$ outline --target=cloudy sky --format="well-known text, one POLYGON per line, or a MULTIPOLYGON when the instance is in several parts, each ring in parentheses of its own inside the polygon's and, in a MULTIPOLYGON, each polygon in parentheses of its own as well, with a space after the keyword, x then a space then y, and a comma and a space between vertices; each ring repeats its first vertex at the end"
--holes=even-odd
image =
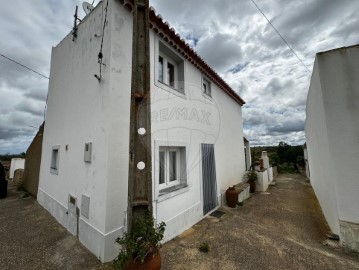
MULTIPOLYGON (((202 57, 232 86, 247 103, 243 108, 244 124, 244 132, 253 145, 277 145, 281 140, 291 144, 301 144, 305 141, 304 128, 306 99, 315 53, 339 47, 359 44, 359 0, 303 0, 299 1, 277 0, 254 0, 290 45, 305 65, 300 62, 272 28, 250 0, 208 0, 204 1, 176 0, 150 0, 151 4, 202 57)), ((0 10, 0 53, 22 63, 47 76, 49 75, 51 47, 57 45, 65 35, 71 31, 74 10, 77 3, 80 7, 82 1, 74 0, 34 0, 30 1, 12 0, 11 4, 3 5, 0 10)), ((9 153, 18 153, 26 150, 43 119, 48 80, 16 65, 0 56, 0 154, 9 153)), ((81 8, 80 16, 84 15, 81 8)))

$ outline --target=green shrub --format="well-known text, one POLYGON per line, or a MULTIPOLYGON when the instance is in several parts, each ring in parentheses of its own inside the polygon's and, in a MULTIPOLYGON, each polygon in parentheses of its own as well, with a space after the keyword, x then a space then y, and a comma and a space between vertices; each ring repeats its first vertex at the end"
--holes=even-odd
POLYGON ((204 243, 201 243, 198 249, 199 249, 199 251, 206 253, 208 253, 210 251, 210 247, 208 243, 206 242, 202 242, 204 243))
POLYGON ((144 217, 138 217, 134 222, 131 232, 127 233, 126 231, 123 236, 116 239, 116 243, 121 244, 121 249, 117 258, 113 261, 113 265, 115 269, 124 269, 128 260, 132 259, 138 262, 144 263, 146 256, 156 256, 161 248, 161 244, 160 242, 163 238, 164 233, 166 224, 162 221, 159 225, 155 226, 153 217, 152 217, 151 213, 147 213, 144 217))
POLYGON ((278 164, 277 168, 279 173, 297 173, 297 169, 293 167, 293 165, 292 164, 284 163, 282 164, 278 164))
POLYGON ((252 181, 254 182, 258 180, 258 176, 255 170, 252 170, 248 172, 245 175, 245 179, 248 181, 252 181))

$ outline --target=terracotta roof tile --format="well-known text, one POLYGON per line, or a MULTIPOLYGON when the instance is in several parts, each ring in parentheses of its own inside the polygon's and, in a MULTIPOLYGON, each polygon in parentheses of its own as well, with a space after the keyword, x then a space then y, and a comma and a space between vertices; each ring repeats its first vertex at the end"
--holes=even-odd
MULTIPOLYGON (((152 30, 162 38, 170 45, 175 49, 185 58, 208 77, 216 84, 226 93, 238 103, 241 105, 245 105, 245 101, 223 80, 202 58, 187 44, 185 40, 181 38, 179 34, 175 32, 174 28, 171 27, 168 22, 164 21, 161 15, 156 14, 155 10, 151 6, 149 15, 150 19, 150 26, 152 30)), ((119 0, 121 4, 125 6, 128 10, 132 12, 133 8, 133 0, 119 0)))

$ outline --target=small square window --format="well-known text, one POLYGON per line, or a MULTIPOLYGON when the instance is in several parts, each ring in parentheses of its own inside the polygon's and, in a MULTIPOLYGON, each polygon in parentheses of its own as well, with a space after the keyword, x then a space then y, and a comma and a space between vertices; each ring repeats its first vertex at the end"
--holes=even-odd
POLYGON ((166 189, 170 187, 178 186, 186 184, 186 162, 185 147, 160 147, 159 154, 159 178, 158 182, 161 190, 166 189))
POLYGON ((203 83, 202 87, 203 93, 209 95, 207 96, 211 96, 211 84, 210 80, 204 77, 203 78, 203 83))
POLYGON ((52 154, 51 158, 50 171, 51 173, 58 174, 59 164, 60 147, 58 146, 54 146, 52 149, 52 154))

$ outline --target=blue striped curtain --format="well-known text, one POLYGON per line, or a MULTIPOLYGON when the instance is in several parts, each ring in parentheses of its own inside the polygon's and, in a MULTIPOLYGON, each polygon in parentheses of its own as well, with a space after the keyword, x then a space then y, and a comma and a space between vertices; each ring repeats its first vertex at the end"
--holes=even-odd
POLYGON ((209 212, 217 206, 217 196, 216 173, 215 163, 214 148, 214 144, 201 144, 202 156, 202 167, 203 189, 203 198, 204 202, 203 209, 204 215, 209 212))

